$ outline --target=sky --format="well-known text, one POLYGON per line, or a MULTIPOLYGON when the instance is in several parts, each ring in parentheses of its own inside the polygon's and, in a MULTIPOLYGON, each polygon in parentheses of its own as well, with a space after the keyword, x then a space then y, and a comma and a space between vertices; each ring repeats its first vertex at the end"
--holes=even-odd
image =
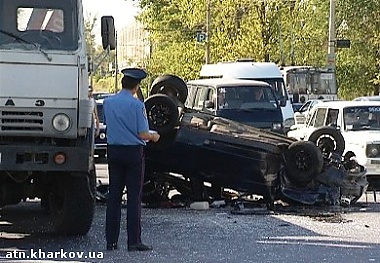
MULTIPOLYGON (((129 24, 134 20, 134 16, 137 15, 139 9, 134 5, 136 5, 134 0, 83 0, 84 14, 85 19, 96 16, 98 19, 98 23, 96 26, 100 33, 100 20, 101 16, 113 16, 115 24, 116 31, 121 28, 129 24)), ((98 43, 98 37, 97 40, 98 43)))

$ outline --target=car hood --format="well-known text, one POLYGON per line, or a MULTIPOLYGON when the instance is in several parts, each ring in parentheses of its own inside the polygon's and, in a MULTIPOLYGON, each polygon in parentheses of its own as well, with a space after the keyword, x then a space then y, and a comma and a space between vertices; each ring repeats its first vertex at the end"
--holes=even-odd
POLYGON ((283 121, 281 109, 225 109, 223 110, 218 110, 216 113, 217 116, 232 120, 241 123, 245 124, 259 128, 271 128, 273 123, 282 123, 283 121))
POLYGON ((354 143, 356 144, 364 141, 367 142, 376 142, 380 143, 380 130, 371 130, 365 131, 361 130, 363 131, 349 131, 345 132, 344 137, 345 141, 350 143, 354 143))

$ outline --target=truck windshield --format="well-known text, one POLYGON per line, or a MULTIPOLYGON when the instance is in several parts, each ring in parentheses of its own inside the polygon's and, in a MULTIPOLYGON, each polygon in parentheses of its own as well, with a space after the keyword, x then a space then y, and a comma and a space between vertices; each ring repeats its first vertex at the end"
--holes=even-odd
POLYGON ((219 87, 217 93, 218 94, 217 101, 218 109, 274 109, 279 108, 278 102, 271 88, 270 87, 252 86, 235 86, 231 87, 228 86, 224 87, 219 87))
POLYGON ((66 1, 54 0, 26 1, 24 0, 0 0, 0 30, 3 32, 0 36, 0 49, 27 49, 31 50, 37 47, 44 50, 76 50, 78 47, 77 5, 75 0, 66 1))

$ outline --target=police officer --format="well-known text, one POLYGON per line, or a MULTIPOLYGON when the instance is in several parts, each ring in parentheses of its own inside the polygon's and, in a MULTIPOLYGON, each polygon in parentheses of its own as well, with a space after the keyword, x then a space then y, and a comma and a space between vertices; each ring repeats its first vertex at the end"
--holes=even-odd
POLYGON ((144 147, 147 141, 158 142, 160 134, 150 132, 147 119, 146 110, 143 102, 134 97, 139 87, 140 81, 146 77, 146 71, 136 68, 128 68, 123 70, 122 89, 118 94, 109 97, 104 100, 104 115, 107 128, 107 141, 108 147, 107 152, 109 179, 109 195, 107 200, 106 219, 106 232, 107 250, 113 250, 118 248, 117 244, 120 230, 121 210, 121 203, 123 191, 125 186, 127 187, 127 217, 128 251, 145 251, 152 250, 152 247, 145 245, 141 242, 141 227, 140 223, 141 213, 141 199, 145 168, 144 147))

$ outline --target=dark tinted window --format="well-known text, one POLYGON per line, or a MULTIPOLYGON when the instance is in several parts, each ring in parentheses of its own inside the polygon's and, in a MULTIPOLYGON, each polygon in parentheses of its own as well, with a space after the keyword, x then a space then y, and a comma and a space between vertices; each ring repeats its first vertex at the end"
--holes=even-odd
POLYGON ((103 123, 104 121, 103 105, 102 103, 97 103, 97 110, 100 123, 103 123))

